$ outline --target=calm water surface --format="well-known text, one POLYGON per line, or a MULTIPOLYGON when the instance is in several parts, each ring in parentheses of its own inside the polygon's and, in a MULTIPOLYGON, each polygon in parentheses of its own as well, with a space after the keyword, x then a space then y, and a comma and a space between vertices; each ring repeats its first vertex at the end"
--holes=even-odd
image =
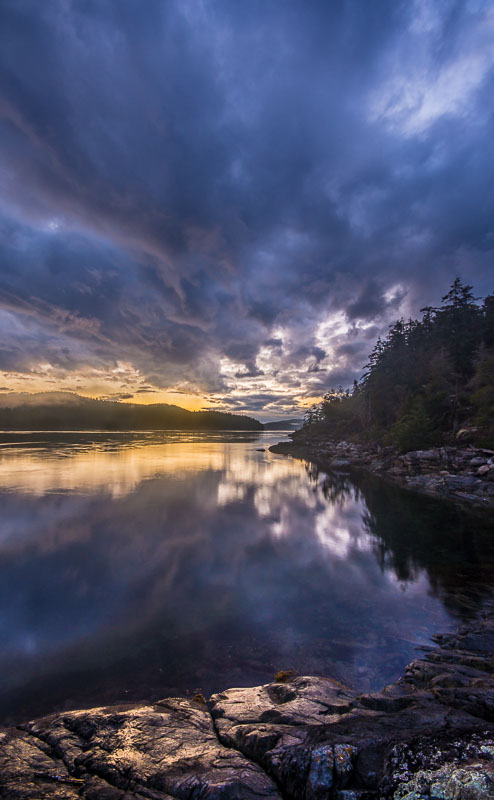
POLYGON ((333 676, 358 689, 378 688, 396 678, 434 631, 445 630, 476 613, 494 582, 494 545, 489 527, 481 518, 367 479, 356 484, 346 476, 327 477, 308 464, 263 450, 283 435, 226 433, 196 434, 170 432, 155 434, 1 434, 0 441, 0 719, 16 721, 56 710, 203 690, 205 694, 228 687, 266 682, 279 668, 333 676))

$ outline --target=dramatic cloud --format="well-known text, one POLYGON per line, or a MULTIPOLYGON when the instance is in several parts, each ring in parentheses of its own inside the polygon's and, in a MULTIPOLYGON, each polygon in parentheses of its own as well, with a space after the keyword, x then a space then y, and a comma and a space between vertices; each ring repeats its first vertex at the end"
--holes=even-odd
POLYGON ((416 314, 421 305, 437 302, 456 275, 474 284, 479 295, 492 291, 494 136, 494 10, 490 2, 449 0, 315 2, 268 0, 232 3, 227 0, 108 0, 105 4, 88 0, 4 0, 1 10, 0 91, 0 380, 5 387, 28 390, 62 388, 144 402, 161 400, 253 411, 265 417, 292 413, 336 383, 348 384, 359 374, 376 336, 400 315, 416 314))

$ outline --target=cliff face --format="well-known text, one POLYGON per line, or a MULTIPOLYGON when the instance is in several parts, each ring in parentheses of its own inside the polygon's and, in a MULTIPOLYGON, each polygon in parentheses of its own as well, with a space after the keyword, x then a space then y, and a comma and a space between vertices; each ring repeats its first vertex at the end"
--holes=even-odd
POLYGON ((423 657, 411 663, 401 679, 377 693, 358 695, 329 678, 279 676, 279 680, 264 686, 245 689, 231 689, 212 696, 207 704, 200 696, 194 700, 172 698, 150 705, 114 706, 54 715, 0 732, 0 797, 18 800, 46 798, 100 800, 158 800, 207 798, 214 800, 285 798, 292 800, 368 800, 372 798, 466 800, 494 797, 494 610, 490 610, 474 624, 455 633, 437 637, 437 646, 423 649, 423 657))

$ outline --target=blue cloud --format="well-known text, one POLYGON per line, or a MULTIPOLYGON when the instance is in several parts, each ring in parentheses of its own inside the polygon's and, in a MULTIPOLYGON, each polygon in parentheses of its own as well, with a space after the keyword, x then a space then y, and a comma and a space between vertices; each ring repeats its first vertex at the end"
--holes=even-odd
POLYGON ((271 0, 241 4, 219 0, 172 2, 61 0, 5 0, 0 11, 2 30, 0 61, 1 226, 0 307, 5 335, 0 368, 27 370, 42 358, 66 370, 124 359, 164 387, 182 380, 207 392, 235 392, 222 370, 223 357, 234 363, 232 376, 267 380, 258 395, 277 396, 273 385, 294 386, 312 370, 308 394, 359 373, 369 328, 350 328, 360 320, 372 321, 376 333, 401 313, 415 313, 425 302, 435 302, 457 273, 475 284, 479 294, 491 291, 494 201, 491 189, 494 174, 492 97, 494 25, 489 4, 450 1, 401 4, 391 0, 338 3, 271 0), (339 363, 329 363, 329 342, 318 339, 319 326, 336 313, 346 317, 354 348, 343 350, 340 333, 334 341, 339 363), (267 345, 279 361, 271 378, 255 360, 267 345))

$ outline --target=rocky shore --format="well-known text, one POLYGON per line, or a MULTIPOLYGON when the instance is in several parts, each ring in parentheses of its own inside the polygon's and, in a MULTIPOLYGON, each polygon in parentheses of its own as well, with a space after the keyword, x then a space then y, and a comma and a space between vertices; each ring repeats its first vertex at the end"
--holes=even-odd
POLYGON ((465 446, 449 446, 409 452, 401 454, 392 448, 373 445, 364 445, 307 436, 303 438, 299 436, 294 442, 279 442, 269 448, 272 452, 307 458, 327 470, 340 471, 362 470, 373 474, 402 487, 432 496, 487 508, 494 508, 494 450, 465 446))
POLYGON ((297 677, 281 672, 273 683, 259 687, 230 689, 206 699, 169 698, 153 704, 133 704, 60 713, 0 731, 0 798, 11 800, 39 800, 46 797, 61 800, 173 800, 252 800, 282 798, 289 800, 392 800, 477 800, 494 796, 494 608, 489 608, 471 624, 453 633, 436 637, 436 645, 421 649, 421 657, 409 664, 403 677, 380 692, 359 695, 331 678, 297 677))
MULTIPOLYGON (((7 800, 76 800, 261 800, 473 800, 494 797, 494 601, 459 631, 437 636, 432 646, 419 648, 419 657, 408 665, 402 677, 379 692, 361 694, 330 678, 279 673, 270 684, 249 688, 233 688, 209 697, 167 698, 155 703, 136 703, 58 713, 0 731, 0 798, 7 800)), ((400 455, 386 448, 366 448, 351 443, 309 440, 275 445, 272 450, 310 459, 327 471, 365 470, 399 485, 434 496, 491 508, 494 504, 494 452, 472 447, 446 447, 400 455)))

